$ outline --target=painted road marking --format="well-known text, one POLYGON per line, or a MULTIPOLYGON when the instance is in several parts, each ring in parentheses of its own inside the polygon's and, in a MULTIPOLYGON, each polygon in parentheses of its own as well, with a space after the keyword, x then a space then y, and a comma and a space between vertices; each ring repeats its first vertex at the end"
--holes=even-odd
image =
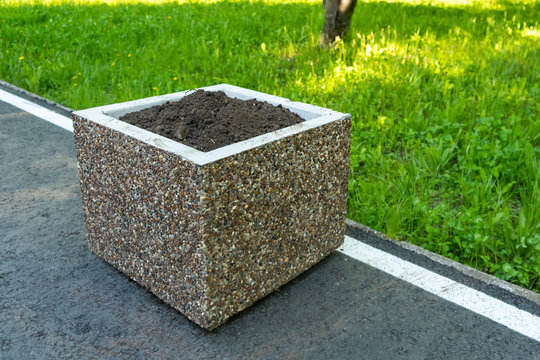
MULTIPOLYGON (((346 235, 344 244, 337 250, 342 253, 425 290, 435 295, 490 319, 535 340, 540 342, 540 318, 536 316, 483 293, 428 270, 370 246, 346 235)), ((42 119, 48 121, 69 131, 73 132, 72 120, 38 105, 0 89, 0 100, 8 103, 42 119)))
POLYGON ((361 242, 346 235, 344 244, 338 249, 341 253, 367 264, 373 267, 414 285, 435 295, 492 320, 537 341, 540 341, 540 317, 515 307, 497 299, 421 267, 361 242))
POLYGON ((8 103, 23 110, 35 116, 52 123, 66 130, 73 132, 72 120, 69 118, 47 109, 34 103, 5 91, 0 89, 0 100, 8 103))

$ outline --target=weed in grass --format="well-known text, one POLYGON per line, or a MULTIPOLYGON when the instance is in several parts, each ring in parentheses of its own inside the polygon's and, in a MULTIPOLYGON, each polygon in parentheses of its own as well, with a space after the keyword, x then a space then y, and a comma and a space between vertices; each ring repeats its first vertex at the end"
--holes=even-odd
POLYGON ((348 38, 323 52, 317 43, 324 15, 319 1, 195 1, 150 3, 146 1, 23 1, 11 0, 0 4, 0 78, 66 105, 78 109, 225 82, 353 114, 348 216, 369 226, 536 291, 540 291, 540 52, 540 4, 534 0, 512 1, 359 1, 348 38))

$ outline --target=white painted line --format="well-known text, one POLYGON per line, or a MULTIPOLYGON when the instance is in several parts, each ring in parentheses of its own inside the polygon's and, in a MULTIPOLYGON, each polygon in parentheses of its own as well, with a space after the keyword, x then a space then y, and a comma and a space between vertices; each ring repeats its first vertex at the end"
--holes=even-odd
POLYGON ((0 89, 0 100, 4 102, 8 103, 25 111, 35 116, 52 123, 66 130, 73 132, 72 120, 69 118, 47 109, 27 100, 0 89))
POLYGON ((540 341, 540 317, 536 316, 483 293, 416 265, 361 242, 346 235, 344 244, 337 250, 344 254, 425 290, 433 294, 492 320, 537 341, 540 341))

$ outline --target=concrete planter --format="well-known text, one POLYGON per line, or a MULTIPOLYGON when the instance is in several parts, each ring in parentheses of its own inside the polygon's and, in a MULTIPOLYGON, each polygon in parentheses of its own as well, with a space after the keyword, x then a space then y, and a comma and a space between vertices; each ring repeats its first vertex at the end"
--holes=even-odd
POLYGON ((305 122, 208 152, 203 152, 118 120, 123 114, 182 98, 186 92, 172 94, 78 111, 73 114, 75 141, 89 247, 92 251, 204 328, 211 329, 220 325, 230 317, 284 284, 322 259, 338 247, 344 239, 348 177, 350 133, 350 115, 228 85, 223 84, 204 88, 208 91, 224 91, 228 96, 243 99, 253 98, 284 106, 304 118, 305 122))

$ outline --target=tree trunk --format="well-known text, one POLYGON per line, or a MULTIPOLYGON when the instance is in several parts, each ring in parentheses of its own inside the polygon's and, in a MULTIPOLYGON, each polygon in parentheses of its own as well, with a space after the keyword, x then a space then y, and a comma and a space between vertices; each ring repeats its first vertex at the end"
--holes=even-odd
POLYGON ((337 37, 344 38, 349 28, 351 18, 353 14, 357 1, 358 0, 323 0, 323 5, 325 9, 325 21, 321 37, 321 44, 325 46, 334 42, 337 37))

